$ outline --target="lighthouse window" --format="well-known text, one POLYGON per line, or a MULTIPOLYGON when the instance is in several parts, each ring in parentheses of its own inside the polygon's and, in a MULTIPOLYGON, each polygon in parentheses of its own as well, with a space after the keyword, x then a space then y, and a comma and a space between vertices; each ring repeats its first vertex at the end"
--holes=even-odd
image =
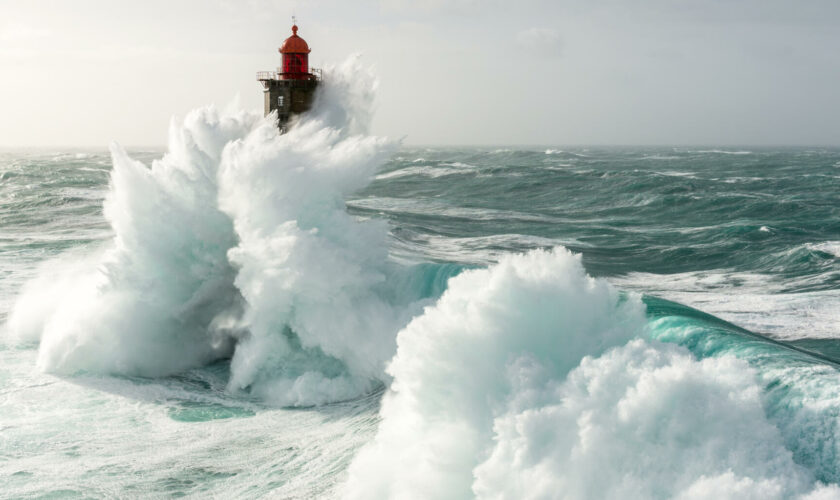
POLYGON ((284 96, 278 96, 277 101, 277 105, 282 108, 284 105, 284 96))

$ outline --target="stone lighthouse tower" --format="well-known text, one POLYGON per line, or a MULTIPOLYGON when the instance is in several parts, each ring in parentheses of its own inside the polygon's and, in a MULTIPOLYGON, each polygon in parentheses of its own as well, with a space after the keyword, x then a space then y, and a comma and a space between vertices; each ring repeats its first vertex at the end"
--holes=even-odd
POLYGON ((320 70, 309 68, 308 56, 311 50, 305 40, 297 35, 298 27, 293 23, 292 30, 292 36, 286 39, 278 51, 282 54, 282 63, 277 72, 257 72, 257 79, 262 85, 264 93, 264 112, 266 116, 273 111, 277 111, 278 125, 282 134, 286 131, 286 125, 293 115, 307 111, 312 104, 315 92, 320 80, 320 70))

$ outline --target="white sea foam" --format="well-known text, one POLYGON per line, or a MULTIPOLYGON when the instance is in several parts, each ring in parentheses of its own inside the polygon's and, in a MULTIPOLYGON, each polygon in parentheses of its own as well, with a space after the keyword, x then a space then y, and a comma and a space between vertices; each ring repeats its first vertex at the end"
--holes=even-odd
POLYGON ((655 172, 655 174, 668 177, 682 177, 692 179, 700 179, 695 172, 679 171, 664 171, 662 172, 655 172))
POLYGON ((377 175, 376 180, 382 180, 410 176, 423 176, 431 178, 435 178, 452 175, 461 175, 475 172, 476 168, 455 168, 452 166, 418 166, 414 167, 409 167, 395 170, 377 175))
POLYGON ((142 381, 123 377, 85 376, 61 379, 32 369, 37 354, 29 349, 0 350, 0 365, 3 371, 0 426, 4 459, 0 463, 0 476, 4 477, 1 498, 37 498, 51 495, 59 498, 200 497, 251 498, 254 494, 276 498, 332 498, 338 478, 335 471, 343 469, 358 448, 375 433, 375 422, 370 422, 377 401, 365 399, 318 409, 267 410, 264 405, 223 393, 224 380, 214 380, 210 370, 196 370, 181 377, 142 381))
POLYGON ((709 154, 739 155, 746 155, 753 154, 753 151, 741 150, 732 151, 726 150, 713 149, 711 150, 703 150, 687 151, 688 153, 709 154))
POLYGON ((360 451, 352 465, 344 494, 349 498, 678 498, 791 498, 801 495, 832 496, 840 490, 815 483, 812 472, 794 461, 779 430, 766 418, 754 372, 744 362, 728 356, 697 361, 683 348, 633 339, 645 330, 643 307, 636 296, 622 300, 604 281, 587 278, 578 258, 561 249, 508 257, 489 269, 466 272, 451 280, 449 288, 437 303, 398 334, 398 352, 388 368, 395 380, 383 400, 380 426, 375 440, 360 451))
POLYGON ((666 155, 645 155, 641 159, 648 160, 678 160, 682 158, 680 156, 666 155))
POLYGON ((729 184, 743 183, 750 182, 756 182, 769 181, 774 179, 770 177, 750 177, 736 176, 738 177, 718 178, 714 178, 709 180, 720 181, 729 184))
MULTIPOLYGON (((418 253, 425 259, 437 260, 447 262, 454 262, 471 265, 492 265, 511 253, 517 253, 539 248, 551 248, 558 245, 558 239, 544 238, 530 235, 510 234, 499 234, 490 236, 456 238, 433 235, 419 235, 407 245, 400 241, 392 242, 391 255, 404 258, 408 261, 416 260, 418 253)), ((588 244, 572 239, 561 242, 567 246, 586 247, 588 244)))
POLYGON ((53 274, 31 284, 19 299, 10 322, 11 330, 23 339, 40 339, 39 365, 46 370, 64 373, 85 371, 153 376, 165 375, 233 355, 230 389, 249 391, 279 404, 308 405, 354 397, 386 381, 383 364, 394 354, 396 333, 421 306, 412 290, 395 290, 390 281, 402 284, 409 269, 397 268, 387 260, 385 221, 358 222, 345 212, 344 197, 369 182, 377 166, 396 148, 394 142, 365 135, 376 80, 354 60, 328 72, 314 108, 281 137, 272 121, 253 113, 205 108, 189 114, 183 124, 171 124, 168 154, 149 168, 131 159, 119 145, 111 147, 114 165, 105 214, 117 235, 103 256, 80 260, 74 257, 63 259, 64 272, 53 274))
POLYGON ((588 156, 584 154, 566 151, 561 149, 548 149, 544 151, 546 155, 558 155, 562 154, 569 155, 582 158, 587 158, 588 156))
POLYGON ((532 357, 557 379, 574 367, 584 355, 600 353, 609 346, 620 344, 643 330, 643 309, 637 299, 621 302, 617 293, 604 282, 590 279, 584 274, 579 259, 561 248, 552 252, 538 251, 504 259, 493 268, 466 272, 453 279, 439 303, 409 324, 398 336, 399 349, 388 370, 395 378, 391 392, 383 399, 382 420, 377 440, 361 453, 351 468, 350 496, 360 498, 462 498, 470 493, 473 469, 492 438, 492 411, 507 400, 510 389, 504 367, 532 357))
POLYGON ((558 163, 550 166, 542 167, 546 170, 557 171, 561 171, 565 172, 569 171, 569 167, 573 167, 573 165, 569 163, 558 163))
MULTIPOLYGON (((376 169, 394 149, 395 144, 383 139, 349 134, 352 128, 316 114, 280 138, 269 132, 252 134, 230 146, 225 152, 220 173, 220 206, 233 220, 239 244, 228 253, 238 272, 235 283, 247 302, 243 323, 250 334, 238 344, 232 362, 231 388, 247 388, 265 398, 283 404, 314 404, 354 397, 384 381, 384 364, 395 352, 395 334, 418 309, 390 288, 390 276, 399 272, 388 265, 386 244, 387 226, 382 220, 355 221, 344 209, 344 197, 368 182, 376 169)), ((353 92, 341 98, 357 101, 371 94, 357 91, 358 82, 346 85, 353 92)))
POLYGON ((467 218, 474 220, 509 220, 551 222, 553 217, 507 210, 484 209, 453 206, 445 201, 433 199, 413 199, 382 197, 371 197, 352 200, 346 203, 351 206, 384 211, 397 210, 402 213, 411 213, 440 216, 444 217, 467 218))
POLYGON ((44 276, 23 293, 10 319, 11 331, 24 338, 40 338, 39 367, 68 374, 79 370, 156 376, 175 372, 231 354, 230 334, 221 321, 240 307, 240 296, 233 284, 235 272, 226 259, 226 251, 236 242, 231 221, 216 208, 216 170, 222 149, 227 142, 258 128, 260 118, 245 112, 222 117, 214 109, 205 109, 189 114, 183 126, 170 126, 170 152, 150 168, 129 158, 121 147, 112 144, 113 167, 110 190, 104 212, 116 235, 101 259, 63 259, 64 272, 44 276), (36 309, 26 304, 39 304, 36 309))
POLYGON ((840 241, 827 241, 825 242, 809 244, 807 246, 810 250, 815 251, 819 251, 825 253, 827 253, 840 258, 840 241))

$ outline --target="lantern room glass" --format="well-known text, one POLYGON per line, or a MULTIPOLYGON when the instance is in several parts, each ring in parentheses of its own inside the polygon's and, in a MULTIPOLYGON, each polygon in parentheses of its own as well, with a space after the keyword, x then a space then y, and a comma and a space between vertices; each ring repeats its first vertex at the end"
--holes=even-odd
POLYGON ((309 72, 308 67, 308 54, 288 53, 283 54, 283 71, 284 77, 293 79, 298 78, 305 78, 309 72))

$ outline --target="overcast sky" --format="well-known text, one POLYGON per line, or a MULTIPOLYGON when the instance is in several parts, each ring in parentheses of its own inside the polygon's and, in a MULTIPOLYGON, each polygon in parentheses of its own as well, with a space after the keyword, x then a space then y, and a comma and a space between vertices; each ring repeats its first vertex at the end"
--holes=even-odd
POLYGON ((263 97, 254 72, 273 69, 279 64, 278 45, 289 35, 291 14, 298 15, 300 33, 312 47, 311 62, 315 67, 341 61, 356 51, 376 70, 381 82, 373 133, 406 139, 408 144, 573 144, 840 145, 840 0, 603 0, 351 0, 0 0, 0 147, 56 146, 105 147, 112 139, 126 145, 164 145, 169 119, 205 104, 225 105, 238 95, 242 106, 261 110, 263 97))

